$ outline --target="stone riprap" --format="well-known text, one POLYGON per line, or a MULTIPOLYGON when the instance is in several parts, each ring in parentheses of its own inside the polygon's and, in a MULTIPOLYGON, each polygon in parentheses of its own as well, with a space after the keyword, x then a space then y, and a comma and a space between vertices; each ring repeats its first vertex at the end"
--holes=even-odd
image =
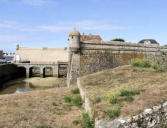
POLYGON ((114 119, 116 120, 110 122, 106 122, 102 120, 95 119, 95 128, 161 128, 165 127, 167 119, 167 102, 166 102, 161 105, 157 106, 155 106, 149 109, 145 109, 143 113, 141 113, 138 115, 134 116, 131 118, 122 118, 114 119))

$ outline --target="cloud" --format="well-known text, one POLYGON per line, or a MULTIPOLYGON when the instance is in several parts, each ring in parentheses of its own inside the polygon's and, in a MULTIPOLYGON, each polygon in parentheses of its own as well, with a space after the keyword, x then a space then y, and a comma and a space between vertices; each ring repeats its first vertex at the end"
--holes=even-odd
POLYGON ((38 27, 42 29, 40 30, 53 31, 58 31, 71 30, 75 28, 77 29, 84 30, 122 30, 127 28, 120 26, 118 26, 110 24, 101 23, 94 20, 82 20, 84 21, 72 22, 59 22, 55 25, 46 26, 42 26, 38 27))
POLYGON ((67 31, 71 30, 75 28, 81 30, 123 30, 128 28, 120 26, 109 24, 98 22, 94 20, 82 20, 84 21, 72 22, 57 22, 56 24, 52 25, 41 25, 37 26, 33 25, 23 24, 13 21, 6 21, 0 22, 0 28, 16 30, 23 31, 33 32, 34 31, 43 31, 52 32, 63 31, 67 31))
POLYGON ((49 2, 49 0, 21 0, 22 3, 35 6, 40 6, 45 4, 49 2))
POLYGON ((0 34, 0 44, 4 44, 14 42, 18 42, 18 38, 19 40, 23 40, 26 38, 22 35, 16 35, 4 34, 0 34))
POLYGON ((30 25, 23 24, 13 21, 0 21, 0 28, 9 29, 23 31, 37 31, 37 29, 30 25))

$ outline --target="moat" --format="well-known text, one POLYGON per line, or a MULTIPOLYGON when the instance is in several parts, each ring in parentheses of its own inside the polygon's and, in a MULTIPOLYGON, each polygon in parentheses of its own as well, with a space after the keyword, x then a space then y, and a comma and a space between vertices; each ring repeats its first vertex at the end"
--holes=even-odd
POLYGON ((31 91, 38 90, 46 89, 51 88, 60 87, 65 86, 65 79, 61 78, 48 77, 46 78, 33 77, 31 78, 20 78, 13 80, 10 81, 3 84, 3 86, 4 88, 0 90, 0 95, 7 94, 24 93, 31 91))

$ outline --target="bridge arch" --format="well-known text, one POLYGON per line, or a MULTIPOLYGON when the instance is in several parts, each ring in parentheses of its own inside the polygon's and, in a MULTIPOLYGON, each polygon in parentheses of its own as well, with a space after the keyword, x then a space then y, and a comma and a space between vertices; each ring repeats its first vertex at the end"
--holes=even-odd
POLYGON ((26 72, 27 68, 23 66, 22 66, 18 67, 18 68, 20 75, 20 76, 25 77, 26 77, 26 72))
POLYGON ((43 69, 43 73, 44 77, 53 77, 53 74, 54 68, 50 66, 45 67, 43 69))
POLYGON ((41 76, 41 68, 37 66, 31 66, 33 67, 29 67, 29 77, 34 77, 41 76))

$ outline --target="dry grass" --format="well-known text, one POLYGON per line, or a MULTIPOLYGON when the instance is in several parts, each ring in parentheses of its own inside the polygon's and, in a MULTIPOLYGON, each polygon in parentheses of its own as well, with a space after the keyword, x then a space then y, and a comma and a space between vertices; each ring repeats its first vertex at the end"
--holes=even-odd
POLYGON ((108 101, 108 97, 113 94, 118 92, 119 93, 122 89, 131 90, 140 90, 140 95, 138 95, 134 96, 134 101, 130 102, 121 101, 121 111, 120 116, 132 116, 137 114, 141 112, 146 108, 149 108, 155 105, 160 105, 158 104, 162 103, 167 100, 167 72, 162 73, 158 73, 154 70, 150 68, 138 68, 130 66, 124 66, 113 69, 107 70, 93 74, 86 76, 81 78, 81 83, 84 87, 88 96, 89 96, 92 101, 96 98, 99 97, 102 101, 98 103, 93 105, 95 112, 95 116, 99 117, 100 118, 105 118, 106 120, 110 120, 106 115, 106 110, 110 109, 113 105, 108 101))
MULTIPOLYGON (((64 96, 67 95, 72 95, 71 90, 75 88, 73 87, 69 87, 71 88, 57 88, 46 90, 34 91, 24 94, 20 94, 4 95, 0 96, 0 128, 36 128, 36 126, 39 126, 44 125, 49 126, 52 128, 74 128, 77 126, 74 126, 72 122, 75 120, 80 120, 81 108, 74 106, 68 106, 64 101, 64 96)), ((76 127, 79 128, 79 126, 76 127)))

